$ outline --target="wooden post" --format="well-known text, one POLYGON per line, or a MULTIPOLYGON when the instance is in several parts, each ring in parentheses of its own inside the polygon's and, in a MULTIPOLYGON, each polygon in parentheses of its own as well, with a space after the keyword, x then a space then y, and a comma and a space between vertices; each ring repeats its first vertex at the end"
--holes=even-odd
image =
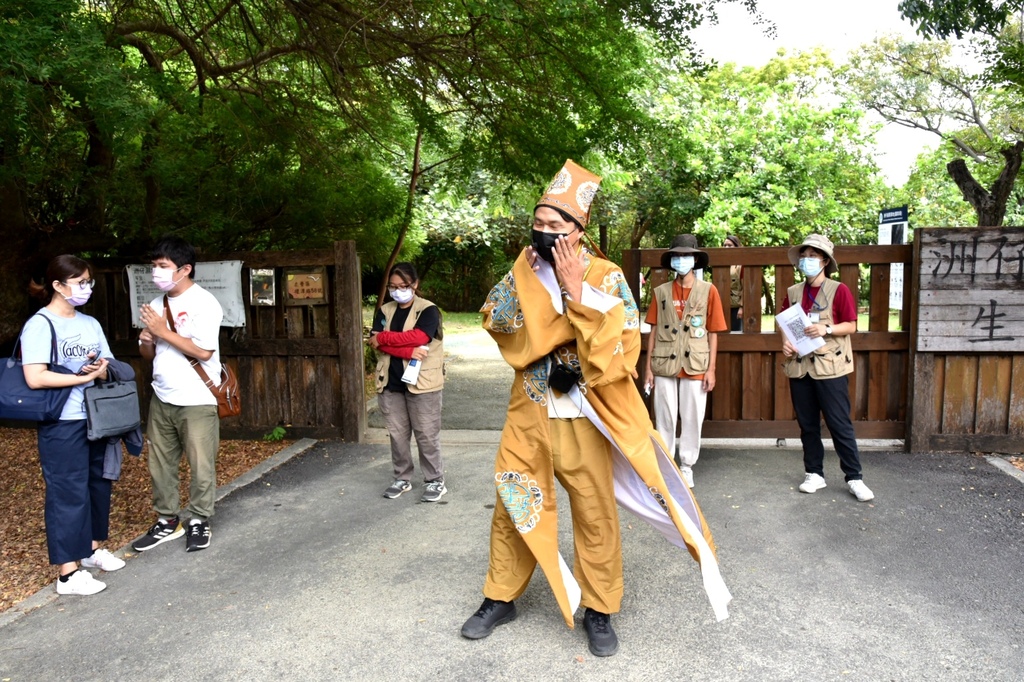
POLYGON ((934 372, 934 354, 918 352, 920 284, 918 280, 919 276, 921 255, 921 239, 914 239, 911 281, 905 279, 904 286, 911 290, 911 315, 907 399, 905 452, 920 452, 930 450, 929 437, 938 432, 939 426, 934 416, 936 412, 934 404, 935 383, 934 372))
POLYGON ((340 241, 334 243, 335 297, 341 383, 338 423, 340 439, 349 442, 363 442, 366 429, 366 420, 362 326, 360 264, 354 241, 340 241))

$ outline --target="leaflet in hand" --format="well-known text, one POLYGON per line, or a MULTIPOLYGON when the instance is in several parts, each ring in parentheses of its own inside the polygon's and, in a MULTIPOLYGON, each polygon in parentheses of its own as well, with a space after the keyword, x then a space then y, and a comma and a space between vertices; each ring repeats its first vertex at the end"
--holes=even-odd
POLYGON ((802 357, 825 345, 824 341, 821 337, 813 338, 806 335, 805 330, 811 323, 810 319, 799 305, 791 305, 790 307, 776 315, 776 321, 789 341, 795 348, 798 355, 802 357))
MULTIPOLYGON (((420 371, 421 361, 416 359, 411 359, 401 378, 404 383, 411 384, 416 384, 418 380, 418 376, 420 371)), ((421 348, 426 349, 426 346, 421 346, 421 348)))

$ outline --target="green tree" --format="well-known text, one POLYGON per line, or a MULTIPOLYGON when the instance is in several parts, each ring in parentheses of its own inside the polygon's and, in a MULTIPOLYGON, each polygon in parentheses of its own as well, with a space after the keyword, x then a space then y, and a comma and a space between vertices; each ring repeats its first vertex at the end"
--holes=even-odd
POLYGON ((0 7, 0 232, 9 246, 1 337, 10 337, 25 305, 14 305, 29 270, 58 252, 139 255, 153 235, 173 229, 210 251, 316 245, 338 238, 358 238, 365 260, 376 265, 397 257, 428 175, 457 183, 481 168, 515 181, 536 182, 550 173, 551 159, 579 158, 590 149, 628 144, 644 125, 644 113, 631 97, 643 73, 640 32, 676 49, 686 49, 686 31, 712 13, 715 3, 572 0, 554 4, 531 0, 440 0, 384 5, 366 0, 25 0, 0 7))
POLYGON ((999 173, 985 175, 993 178, 988 189, 978 181, 963 158, 953 159, 945 167, 966 201, 974 207, 978 225, 995 226, 1003 224, 1007 203, 1012 193, 1021 164, 1024 142, 1021 138, 1024 127, 1024 109, 1011 90, 994 86, 982 74, 972 73, 953 62, 951 45, 945 41, 913 42, 890 38, 879 38, 852 56, 844 74, 849 92, 888 121, 930 132, 949 142, 958 154, 980 164, 1001 166, 999 173))
POLYGON ((825 231, 841 242, 862 242, 873 225, 880 192, 876 165, 867 155, 870 132, 864 129, 861 112, 849 101, 837 100, 832 91, 832 64, 822 52, 812 52, 774 59, 762 68, 737 68, 730 64, 696 75, 675 69, 671 63, 661 63, 663 73, 643 96, 659 127, 644 148, 647 156, 635 172, 632 206, 624 210, 633 247, 646 237, 652 245, 664 246, 678 232, 696 232, 706 245, 719 245, 727 233, 737 234, 749 245, 784 245, 811 229, 825 231))

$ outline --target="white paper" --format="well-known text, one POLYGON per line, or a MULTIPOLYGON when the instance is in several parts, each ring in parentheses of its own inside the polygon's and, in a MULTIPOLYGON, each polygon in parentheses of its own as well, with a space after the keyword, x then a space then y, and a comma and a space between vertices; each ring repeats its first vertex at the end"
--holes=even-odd
POLYGON ((811 323, 809 318, 799 305, 792 305, 788 308, 776 315, 776 321, 788 340, 795 348, 798 355, 802 357, 825 345, 823 338, 812 338, 807 336, 804 331, 811 323))

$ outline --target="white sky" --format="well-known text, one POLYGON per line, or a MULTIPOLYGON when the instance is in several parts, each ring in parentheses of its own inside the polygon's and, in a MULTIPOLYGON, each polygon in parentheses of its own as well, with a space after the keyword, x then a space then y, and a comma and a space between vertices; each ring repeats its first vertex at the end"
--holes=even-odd
MULTIPOLYGON (((775 23, 777 32, 774 40, 766 37, 740 4, 719 5, 719 24, 702 26, 691 34, 706 56, 721 63, 732 62, 742 66, 763 66, 782 48, 790 54, 818 46, 826 48, 837 63, 845 62, 849 51, 869 42, 877 35, 896 34, 917 40, 912 24, 901 19, 897 8, 899 0, 757 0, 758 8, 765 17, 775 23)), ((928 148, 935 148, 939 140, 935 135, 888 123, 876 136, 877 144, 875 159, 890 184, 900 185, 905 181, 918 154, 928 148)), ((875 115, 870 121, 881 121, 875 115)))

